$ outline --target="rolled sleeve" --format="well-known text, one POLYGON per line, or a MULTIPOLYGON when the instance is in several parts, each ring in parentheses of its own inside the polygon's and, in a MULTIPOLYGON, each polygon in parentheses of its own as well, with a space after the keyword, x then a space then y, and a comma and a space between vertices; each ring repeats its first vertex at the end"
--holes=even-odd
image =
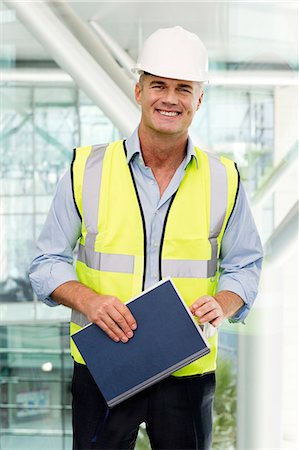
POLYGON ((263 252, 260 239, 249 205, 243 186, 241 184, 233 213, 230 219, 222 240, 220 260, 220 275, 217 288, 217 292, 225 290, 233 292, 240 296, 244 302, 243 307, 239 309, 235 315, 228 320, 231 322, 243 322, 248 314, 254 302, 257 295, 263 256, 263 252))
POLYGON ((49 306, 57 306, 57 304, 51 297, 51 293, 59 286, 69 281, 77 281, 78 279, 74 268, 71 263, 67 263, 64 259, 55 261, 54 258, 44 254, 42 257, 38 257, 32 264, 29 276, 33 289, 39 299, 49 306))
POLYGON ((39 299, 50 306, 57 306, 57 304, 51 297, 51 293, 59 286, 69 281, 77 280, 77 276, 73 263, 73 251, 81 234, 81 220, 78 214, 75 206, 72 192, 70 171, 67 171, 58 184, 51 207, 40 235, 37 241, 37 246, 35 256, 31 264, 29 272, 29 277, 34 291, 39 299))

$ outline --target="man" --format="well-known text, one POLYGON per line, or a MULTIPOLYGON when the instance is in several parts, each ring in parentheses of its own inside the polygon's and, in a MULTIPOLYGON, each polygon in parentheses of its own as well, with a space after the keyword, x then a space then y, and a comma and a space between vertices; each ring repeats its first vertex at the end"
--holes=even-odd
POLYGON ((208 154, 194 146, 188 134, 190 124, 203 99, 203 82, 207 80, 207 56, 205 48, 197 36, 179 27, 157 30, 145 43, 136 68, 141 75, 135 89, 136 102, 141 106, 142 116, 138 127, 127 141, 76 149, 71 169, 60 181, 45 225, 38 242, 38 254, 32 264, 30 277, 38 297, 50 305, 62 304, 72 308, 71 334, 91 321, 103 329, 112 340, 125 343, 132 339, 138 325, 124 302, 167 275, 171 276, 192 312, 207 329, 211 353, 180 370, 171 376, 116 406, 106 416, 106 405, 76 347, 72 343, 72 354, 74 359, 73 400, 74 449, 133 449, 140 423, 145 422, 152 449, 207 449, 211 447, 212 425, 212 407, 215 383, 217 336, 215 330, 225 318, 235 321, 244 321, 256 295, 262 257, 261 245, 235 165, 227 159, 208 154), (72 252, 79 238, 80 242, 75 273, 72 267, 72 252))

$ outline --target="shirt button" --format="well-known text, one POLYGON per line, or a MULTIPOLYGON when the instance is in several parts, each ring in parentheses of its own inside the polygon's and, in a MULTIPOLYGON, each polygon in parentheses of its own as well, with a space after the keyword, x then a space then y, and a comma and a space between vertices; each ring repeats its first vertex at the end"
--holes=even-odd
POLYGON ((158 278, 158 274, 156 273, 153 274, 153 275, 156 280, 158 278))
POLYGON ((154 185, 155 183, 154 179, 153 181, 152 179, 150 182, 151 185, 154 185))
POLYGON ((158 244, 155 240, 153 243, 154 248, 155 247, 159 246, 158 245, 158 244))

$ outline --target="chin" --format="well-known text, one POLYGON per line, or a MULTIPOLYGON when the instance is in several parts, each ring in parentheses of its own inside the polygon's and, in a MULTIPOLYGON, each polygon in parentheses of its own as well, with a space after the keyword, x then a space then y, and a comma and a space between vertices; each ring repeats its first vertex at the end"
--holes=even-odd
POLYGON ((182 132, 182 130, 177 127, 172 126, 174 125, 164 124, 157 124, 152 127, 155 131, 159 133, 172 135, 173 134, 177 134, 182 132))
POLYGON ((186 131, 186 130, 170 128, 164 127, 166 128, 161 127, 160 132, 169 135, 181 135, 185 133, 186 131))
POLYGON ((180 134, 180 131, 171 129, 163 128, 154 128, 155 132, 161 135, 168 135, 168 136, 180 134))

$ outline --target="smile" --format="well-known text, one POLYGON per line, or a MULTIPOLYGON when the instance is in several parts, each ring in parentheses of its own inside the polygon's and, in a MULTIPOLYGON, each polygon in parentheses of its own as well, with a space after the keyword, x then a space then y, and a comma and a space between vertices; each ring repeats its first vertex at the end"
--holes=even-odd
POLYGON ((174 117, 179 115, 181 113, 174 111, 170 111, 160 110, 156 110, 160 113, 159 114, 170 117, 174 117))

